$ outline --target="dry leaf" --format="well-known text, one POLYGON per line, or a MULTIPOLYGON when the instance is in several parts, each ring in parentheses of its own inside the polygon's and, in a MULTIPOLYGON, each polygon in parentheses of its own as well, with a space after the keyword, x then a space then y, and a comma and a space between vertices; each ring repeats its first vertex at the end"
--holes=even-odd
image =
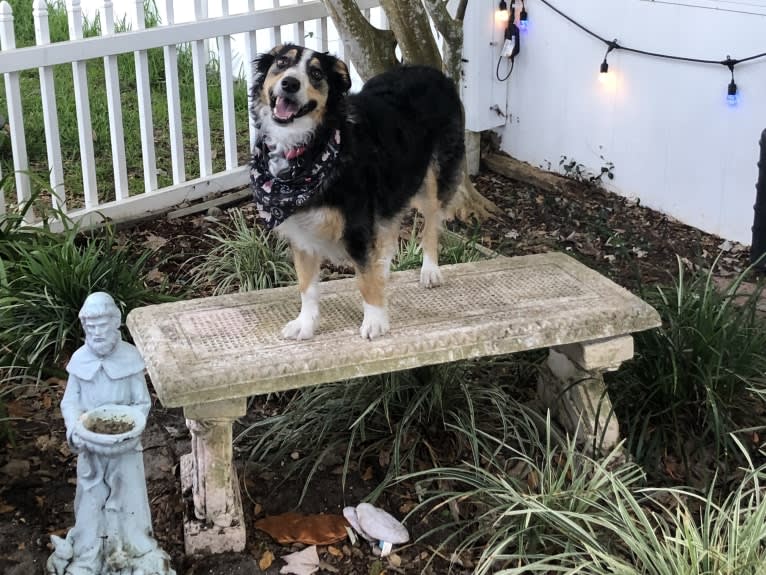
POLYGON ((154 250, 161 248, 168 243, 168 239, 151 233, 148 233, 146 240, 141 244, 145 247, 154 250))
POLYGON ((276 541, 282 544, 298 542, 310 545, 327 545, 344 540, 347 536, 346 528, 349 524, 343 516, 327 514, 309 515, 294 513, 284 513, 284 514, 266 517, 255 522, 255 527, 267 533, 276 541))
POLYGON ((392 566, 396 568, 400 568, 402 563, 402 559, 401 558, 398 554, 392 553, 387 556, 388 561, 392 566))
POLYGON ((166 280, 167 276, 165 273, 156 268, 152 268, 149 272, 146 273, 145 278, 147 282, 159 284, 162 283, 166 280))
POLYGON ((261 556, 259 560, 259 567, 262 571, 266 571, 271 566, 273 562, 275 557, 273 553, 269 550, 266 550, 261 556))
POLYGON ((263 510, 262 505, 258 503, 255 503, 253 510, 254 516, 257 516, 261 514, 263 510))
POLYGON ((316 546, 313 545, 301 551, 281 557, 287 564, 280 569, 280 574, 306 575, 310 575, 319 570, 319 559, 316 546))
POLYGON ((28 476, 30 471, 30 464, 28 460, 16 459, 12 459, 0 469, 0 473, 16 478, 28 476))
POLYGON ((368 466, 365 470, 361 477, 364 481, 369 481, 373 478, 374 474, 372 466, 368 466))
POLYGON ((0 514, 10 513, 14 511, 17 509, 13 506, 4 502, 3 502, 1 503, 0 504, 0 514))
POLYGON ((327 547, 327 551, 333 556, 338 558, 342 558, 344 555, 343 551, 331 545, 327 547))

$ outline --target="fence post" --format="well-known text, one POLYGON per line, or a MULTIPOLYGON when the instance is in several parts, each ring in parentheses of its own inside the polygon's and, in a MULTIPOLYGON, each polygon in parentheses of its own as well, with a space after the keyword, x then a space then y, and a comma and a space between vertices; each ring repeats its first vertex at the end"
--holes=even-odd
MULTIPOLYGON (((200 177, 206 177, 212 174, 212 159, 210 133, 207 82, 207 70, 208 56, 205 40, 199 40, 192 43, 192 59, 194 82, 199 157, 200 169, 200 177)), ((207 18, 207 4, 200 0, 194 0, 194 8, 195 20, 199 21, 207 18)))
MULTIPOLYGON (((174 185, 182 183, 186 180, 181 108, 180 103, 180 94, 178 72, 177 47, 173 45, 164 46, 164 57, 170 138, 172 172, 174 185)), ((174 22, 174 5, 173 0, 165 0, 167 26, 172 26, 174 22)))
MULTIPOLYGON (((93 135, 89 99, 86 61, 80 60, 72 63, 74 86, 74 91, 83 181, 84 202, 86 209, 96 207, 99 203, 97 189, 94 154, 93 135)), ((83 38, 82 23, 82 15, 80 0, 67 0, 68 23, 69 35, 70 40, 78 40, 83 38)))
MULTIPOLYGON (((248 112, 252 105, 252 91, 254 82, 253 63, 257 51, 256 34, 255 29, 245 34, 245 40, 244 69, 247 81, 248 112)), ((255 144, 256 134, 255 123, 250 113, 248 113, 249 135, 249 143, 248 154, 250 154, 255 144)), ((255 0, 248 0, 247 9, 249 13, 254 13, 256 9, 255 6, 255 0)))
MULTIPOLYGON (((233 86, 234 79, 232 61, 231 38, 228 34, 219 38, 219 53, 218 51, 222 102, 224 137, 225 164, 227 169, 234 169, 238 166, 233 86)), ((222 0, 222 16, 229 16, 229 0, 222 0)))
MULTIPOLYGON (((4 74, 9 126, 18 202, 20 206, 30 199, 31 192, 28 171, 28 162, 23 120, 22 105, 18 71, 4 74)), ((0 4, 0 47, 3 51, 15 49, 14 20, 11 7, 7 1, 3 0, 0 4)))
MULTIPOLYGON (((117 56, 105 56, 104 61, 106 92, 107 101, 115 187, 115 199, 119 201, 129 197, 125 150, 123 122, 117 56)), ((101 31, 103 36, 114 35, 114 13, 112 0, 104 0, 101 15, 101 31)))
MULTIPOLYGON (((157 177, 156 157, 154 139, 154 130, 152 114, 151 92, 148 65, 148 53, 145 49, 134 52, 136 79, 136 86, 138 99, 139 123, 142 146, 143 168, 145 189, 147 193, 156 190, 158 186, 157 177)), ((135 30, 143 30, 145 26, 144 0, 135 0, 135 30)))
MULTIPOLYGON (((66 195, 64 185, 64 178, 60 139, 54 78, 52 67, 42 67, 38 69, 40 82, 44 128, 53 208, 66 212, 66 195)), ((45 0, 35 0, 33 7, 33 16, 35 32, 35 40, 37 45, 46 45, 50 43, 50 36, 48 18, 47 4, 45 0)))
MULTIPOLYGON (((756 199, 754 207, 754 223, 752 229, 751 262, 755 262, 766 253, 766 129, 761 133, 760 144, 760 158, 758 163, 759 171, 758 180, 756 184, 756 199)), ((766 257, 756 266, 761 270, 766 270, 766 257)))

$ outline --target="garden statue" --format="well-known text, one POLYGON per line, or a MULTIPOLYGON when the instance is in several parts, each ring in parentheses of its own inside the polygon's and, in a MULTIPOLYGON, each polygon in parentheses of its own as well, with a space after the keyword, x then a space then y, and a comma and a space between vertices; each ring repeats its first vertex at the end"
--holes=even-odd
POLYGON ((76 494, 74 504, 75 524, 64 539, 52 535, 54 550, 47 563, 48 574, 54 575, 175 575, 168 556, 153 539, 140 436, 145 426, 151 402, 144 376, 144 362, 134 346, 122 340, 120 332, 121 314, 111 296, 97 291, 86 298, 79 315, 85 334, 85 344, 74 353, 67 367, 69 375, 61 406, 66 428, 66 438, 72 450, 78 454, 76 494))

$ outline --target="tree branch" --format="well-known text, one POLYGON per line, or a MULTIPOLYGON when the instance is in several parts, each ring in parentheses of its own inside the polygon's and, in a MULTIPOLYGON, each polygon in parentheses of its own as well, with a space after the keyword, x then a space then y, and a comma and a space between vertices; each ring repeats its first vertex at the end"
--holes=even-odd
POLYGON ((433 35, 427 15, 421 0, 380 0, 389 21, 390 26, 398 42, 404 62, 408 64, 419 64, 428 65, 441 70, 443 66, 441 55, 433 35))
POLYGON ((447 3, 443 0, 422 0, 429 15, 439 33, 443 36, 443 56, 445 71, 455 82, 459 84, 462 68, 462 63, 461 59, 463 38, 462 20, 458 20, 452 17, 447 8, 447 3))
POLYGON ((343 42, 349 47, 349 56, 361 78, 365 81, 374 76, 396 65, 397 61, 395 55, 396 39, 393 32, 389 30, 381 30, 371 25, 360 11, 354 0, 321 0, 330 14, 343 42))

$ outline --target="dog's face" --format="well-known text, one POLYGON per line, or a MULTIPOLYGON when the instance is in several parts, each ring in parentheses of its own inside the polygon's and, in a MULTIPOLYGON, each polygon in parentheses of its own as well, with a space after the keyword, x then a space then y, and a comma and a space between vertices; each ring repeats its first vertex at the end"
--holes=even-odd
POLYGON ((252 97, 254 114, 261 129, 278 128, 289 128, 296 132, 312 132, 324 119, 327 112, 337 105, 348 91, 351 84, 348 69, 342 61, 326 53, 317 52, 303 47, 288 44, 277 46, 268 53, 259 55, 255 60, 255 78, 252 97))

